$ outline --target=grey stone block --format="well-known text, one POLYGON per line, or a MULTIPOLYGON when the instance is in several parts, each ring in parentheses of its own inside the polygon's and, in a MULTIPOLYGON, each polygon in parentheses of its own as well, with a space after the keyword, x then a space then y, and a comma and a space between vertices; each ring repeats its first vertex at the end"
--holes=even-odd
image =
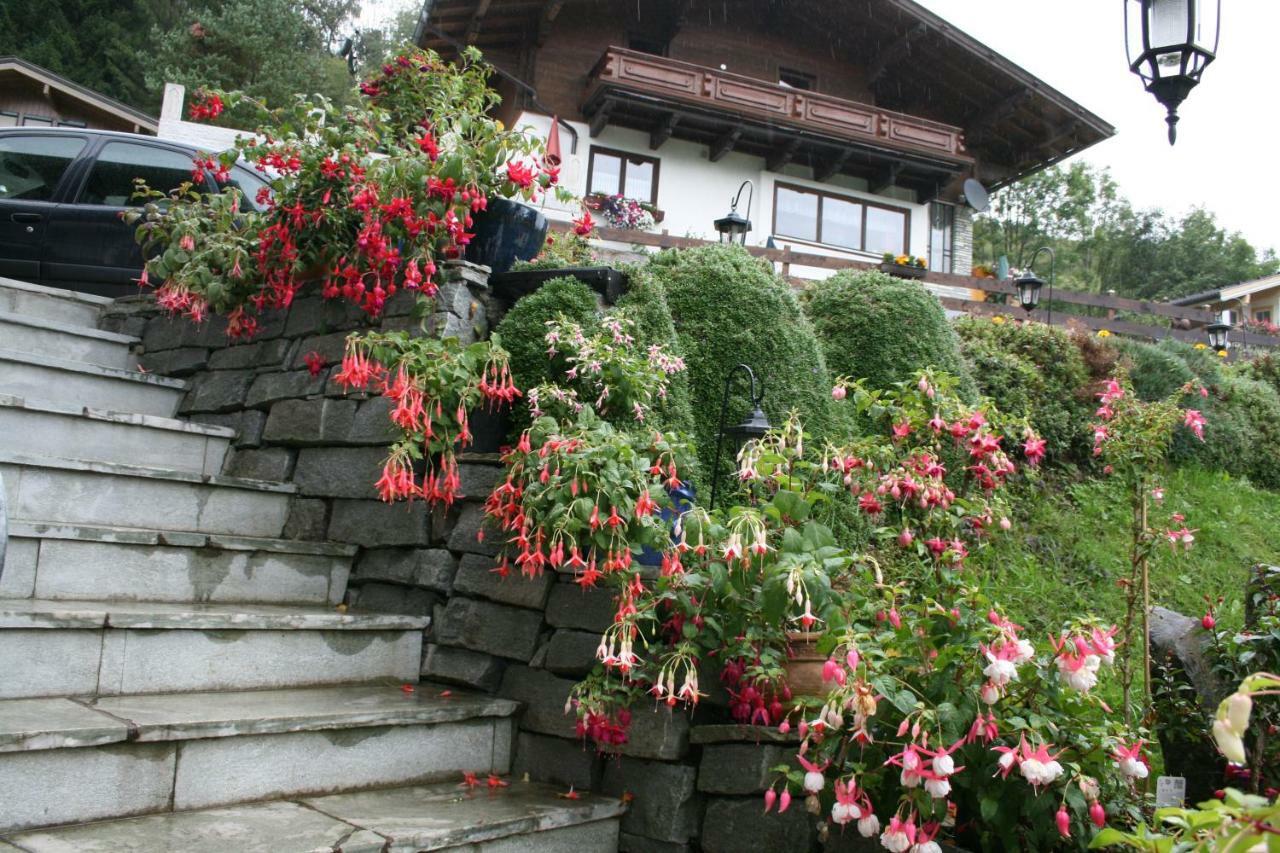
POLYGON ((502 577, 494 571, 495 562, 493 558, 472 554, 466 554, 462 557, 453 585, 454 591, 507 604, 539 610, 543 609, 555 577, 553 573, 546 573, 536 578, 525 578, 515 571, 507 577, 502 577))
POLYGON ((112 315, 106 315, 99 322, 99 328, 105 331, 128 335, 133 337, 142 338, 145 334, 150 318, 139 315, 134 316, 112 315))
POLYGON ((375 487, 387 455, 386 449, 379 447, 358 448, 308 447, 299 451, 293 480, 304 495, 377 500, 378 493, 375 487))
POLYGON ((499 463, 492 464, 469 462, 459 464, 460 488, 464 498, 479 501, 484 501, 502 479, 504 470, 503 466, 499 463))
POLYGON ((430 617, 437 600, 436 594, 422 589, 382 583, 368 583, 359 587, 354 599, 355 606, 361 611, 399 614, 430 617))
POLYGON ((284 448, 238 449, 232 457, 225 473, 231 476, 253 479, 275 481, 287 481, 293 469, 295 457, 295 452, 284 448))
POLYGON ((705 812, 700 839, 704 853, 740 853, 744 850, 807 851, 811 849, 816 833, 813 820, 799 804, 795 804, 784 814, 773 812, 765 814, 759 797, 744 798, 710 798, 705 812))
POLYGON ((698 773, 698 789, 707 793, 745 795, 762 793, 779 778, 772 768, 784 764, 795 764, 796 749, 770 744, 717 744, 704 747, 698 773))
POLYGON ((486 523, 483 505, 470 503, 463 506, 448 542, 449 550, 491 556, 496 556, 500 549, 502 541, 501 531, 486 523), (483 532, 482 538, 477 535, 483 532))
POLYGON ((627 740, 624 744, 605 747, 608 751, 639 758, 674 760, 683 757, 688 750, 689 721, 686 712, 682 709, 642 703, 632 708, 632 717, 627 740))
MULTIPOLYGON (((624 757, 618 761, 606 763, 602 787, 603 792, 615 796, 628 792, 634 797, 622 824, 623 831, 635 835, 663 841, 682 843, 697 835, 698 797, 695 790, 696 769, 690 766, 647 761, 624 757)), ((748 842, 738 849, 779 850, 804 849, 753 845, 748 842)))
POLYGON ((558 674, 579 677, 589 672, 598 661, 596 652, 602 637, 598 634, 564 629, 560 629, 554 633, 547 648, 545 663, 545 668, 558 674))
POLYGON ((144 353, 137 357, 137 365, 149 372, 170 376, 185 376, 204 369, 210 362, 210 351, 203 348, 185 347, 152 353, 144 353))
POLYGON ((437 642, 443 645, 458 646, 503 657, 527 662, 536 650, 542 623, 542 613, 506 606, 455 595, 449 601, 435 635, 437 642))
POLYGON ((325 501, 318 499, 310 499, 294 497, 282 534, 285 539, 320 540, 325 538, 328 521, 328 507, 325 501))
POLYGON ((501 659, 485 654, 464 649, 428 644, 425 648, 421 671, 423 677, 432 680, 462 685, 489 692, 496 691, 501 682, 506 663, 501 659))
POLYGON ((329 526, 328 538, 341 542, 354 543, 365 547, 424 546, 432 544, 430 515, 424 503, 417 501, 412 503, 388 504, 377 501, 340 499, 334 501, 329 526))
POLYGON ((577 739, 576 722, 572 709, 566 712, 566 704, 575 681, 557 677, 545 671, 519 665, 511 664, 505 671, 499 691, 500 696, 521 702, 524 707, 519 722, 520 729, 567 739, 577 739))
POLYGON ((303 337, 354 328, 367 323, 367 316, 356 306, 342 299, 325 300, 317 296, 309 296, 299 299, 295 299, 290 308, 287 321, 284 327, 284 336, 292 338, 303 337))
POLYGON ((233 428, 238 434, 234 444, 238 448, 255 448, 261 445, 263 431, 267 414, 256 409, 223 413, 205 413, 193 414, 187 419, 195 422, 233 428))
POLYGON ((593 745, 578 739, 570 740, 520 731, 516 743, 516 751, 512 773, 520 778, 526 774, 534 781, 554 783, 566 788, 571 786, 582 791, 595 789, 599 785, 603 770, 603 761, 593 745))
POLYGON ((618 850, 622 853, 688 853, 693 849, 690 845, 685 843, 667 842, 627 833, 620 833, 618 844, 618 850))
POLYGON ((352 444, 363 444, 388 445, 399 438, 400 430, 389 420, 390 400, 382 396, 376 396, 359 403, 349 432, 346 437, 346 442, 352 444))
POLYGON ((252 342, 232 345, 213 351, 209 358, 210 369, 278 368, 283 366, 292 344, 290 340, 277 338, 273 340, 256 340, 252 342))
POLYGON ((351 431, 357 405, 355 401, 323 398, 282 400, 271 407, 263 433, 263 440, 272 443, 299 445, 328 445, 342 443, 351 431))
POLYGON ((180 408, 182 413, 229 412, 243 408, 248 392, 254 381, 255 374, 247 369, 236 371, 217 371, 200 374, 193 381, 193 387, 188 393, 180 408))
POLYGON ((584 589, 571 582, 563 582, 553 585, 546 608, 546 618, 548 623, 558 628, 573 628, 600 633, 613 623, 616 607, 611 588, 600 586, 584 589))
POLYGON ((292 398, 298 398, 323 393, 326 375, 312 376, 308 370, 258 374, 248 391, 244 405, 249 408, 264 408, 268 405, 277 401, 292 398))
POLYGON ((309 354, 314 353, 322 357, 325 367, 340 364, 345 353, 346 340, 351 333, 347 331, 340 331, 328 334, 311 336, 301 339, 293 353, 292 365, 294 369, 308 367, 306 359, 309 354))
POLYGON ((458 568, 458 558, 445 549, 424 549, 385 548, 366 550, 359 558, 351 579, 352 584, 368 582, 384 582, 423 587, 448 595, 452 590, 454 578, 458 568))

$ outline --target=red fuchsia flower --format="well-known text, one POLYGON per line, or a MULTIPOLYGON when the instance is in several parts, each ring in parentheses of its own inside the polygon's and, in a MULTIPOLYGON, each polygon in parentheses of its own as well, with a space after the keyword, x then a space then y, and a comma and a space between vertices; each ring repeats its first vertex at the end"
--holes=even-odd
POLYGON ((417 140, 417 144, 422 152, 428 155, 429 159, 434 162, 438 159, 439 153, 439 147, 434 137, 430 131, 426 131, 424 135, 417 140))
POLYGON ((313 350, 304 355, 303 359, 311 376, 315 377, 319 376, 325 365, 325 360, 317 351, 313 350))
POLYGON ((523 189, 531 186, 536 178, 536 171, 533 166, 519 161, 512 161, 507 164, 507 175, 510 182, 523 189))
POLYGON ((1094 800, 1090 806, 1089 811, 1089 816, 1092 823, 1100 829, 1106 826, 1106 812, 1104 807, 1098 800, 1094 800))
POLYGON ((595 227, 595 223, 591 216, 590 211, 584 208, 581 217, 572 221, 573 230, 576 235, 583 237, 589 237, 595 227))
POLYGON ((894 443, 898 443, 906 439, 910 435, 911 429, 910 421, 903 421, 893 425, 892 430, 894 443))
POLYGON ((1184 425, 1189 428, 1196 437, 1203 442, 1204 439, 1204 428, 1207 422, 1199 410, 1189 409, 1184 411, 1184 425))
POLYGON ((189 110, 189 118, 193 121, 215 120, 224 110, 225 106, 219 95, 199 88, 194 95, 189 110))
POLYGON ((1055 816, 1055 823, 1060 836, 1064 838, 1070 838, 1070 816, 1065 807, 1065 803, 1060 806, 1055 816))
POLYGON ((784 788, 779 798, 778 814, 786 812, 791 803, 791 796, 788 788, 784 788))
POLYGON ((411 466, 406 456, 402 453, 395 453, 386 460, 381 478, 375 484, 381 500, 389 503, 402 499, 410 499, 421 494, 415 482, 411 466))
POLYGON ((847 395, 847 388, 843 385, 838 384, 833 387, 831 393, 832 398, 837 401, 841 401, 845 399, 847 395))
POLYGON ((1212 607, 1202 616, 1201 622, 1202 628, 1207 631, 1213 630, 1216 625, 1216 620, 1213 614, 1212 607))
POLYGON ((877 515, 883 511, 883 506, 875 497, 872 493, 868 492, 863 494, 859 499, 859 507, 869 515, 877 515))
POLYGON ((1028 463, 1033 466, 1037 466, 1044 457, 1047 443, 1045 439, 1040 438, 1033 436, 1029 436, 1024 442, 1023 451, 1028 463))
POLYGON ((1116 747, 1112 754, 1116 764, 1121 773, 1129 779, 1138 780, 1145 779, 1149 774, 1149 767, 1142 752, 1142 748, 1145 742, 1141 739, 1128 746, 1122 741, 1117 742, 1116 747))
POLYGON ((380 380, 385 374, 385 369, 378 363, 372 360, 357 347, 349 346, 344 357, 339 372, 333 377, 336 382, 348 389, 353 388, 360 390, 366 389, 380 380))

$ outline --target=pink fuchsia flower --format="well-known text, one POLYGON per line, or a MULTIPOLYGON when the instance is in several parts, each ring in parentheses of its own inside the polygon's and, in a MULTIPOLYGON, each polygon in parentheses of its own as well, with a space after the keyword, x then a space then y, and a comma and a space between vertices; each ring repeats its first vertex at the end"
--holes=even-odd
POLYGON ((936 415, 928 421, 928 426, 934 433, 940 433, 947 428, 946 421, 936 415))
POLYGON ((1089 816, 1092 823, 1099 829, 1105 827, 1106 821, 1106 812, 1104 807, 1098 800, 1094 800, 1090 806, 1089 811, 1089 816))
POLYGON ((1192 409, 1184 410, 1184 418, 1183 422, 1199 440, 1204 441, 1204 428, 1207 422, 1200 411, 1192 409))
POLYGON ((880 829, 880 824, 878 819, 874 813, 867 813, 865 816, 858 820, 857 825, 858 831, 861 836, 865 838, 870 838, 876 835, 880 829))
POLYGON ((897 538, 898 544, 902 547, 906 548, 911 546, 914 540, 914 532, 909 528, 904 528, 897 538))
POLYGON ((1209 630, 1213 630, 1216 625, 1216 621, 1211 608, 1202 616, 1201 622, 1202 628, 1207 631, 1209 630))
POLYGON ((1090 647, 1091 651, 1109 665, 1114 663, 1115 653, 1117 645, 1113 639, 1118 630, 1118 626, 1113 626, 1105 631, 1096 627, 1092 629, 1090 637, 1090 647))
POLYGON ((1177 544, 1182 544, 1185 551, 1189 551, 1193 545, 1195 540, 1194 533, 1197 532, 1184 526, 1177 530, 1167 530, 1166 535, 1171 545, 1176 550, 1177 544))
POLYGON ((1149 768, 1142 753, 1144 741, 1140 739, 1131 745, 1126 746, 1122 741, 1117 743, 1116 747, 1112 754, 1118 768, 1122 774, 1128 778, 1136 780, 1145 779, 1149 774, 1149 768))
POLYGON ((1118 400, 1122 399, 1125 395, 1124 389, 1116 379, 1112 378, 1107 380, 1103 392, 1098 394, 1099 399, 1104 405, 1108 405, 1118 400))
POLYGON ((1051 784, 1063 774, 1065 768, 1056 760, 1059 753, 1051 754, 1045 744, 1041 744, 1033 751, 1023 738, 1020 745, 1021 753, 1019 763, 1019 769, 1022 775, 1033 787, 1038 788, 1051 784))
POLYGON ((896 814, 891 820, 889 825, 881 836, 880 841, 882 846, 892 853, 904 853, 916 843, 917 829, 914 822, 914 816, 909 816, 905 821, 896 814))
POLYGON ((778 809, 779 814, 786 812, 790 805, 791 801, 791 796, 788 788, 784 788, 779 798, 778 809))
POLYGON ((998 685, 990 681, 986 681, 980 689, 980 697, 981 701, 988 705, 993 705, 999 701, 1003 694, 1003 689, 998 685))
POLYGON ((835 802, 832 807, 831 814, 832 821, 838 825, 843 826, 848 823, 861 819, 863 815, 859 802, 859 795, 855 780, 851 778, 847 782, 843 780, 837 780, 834 784, 835 802))
POLYGON ((823 682, 834 681, 842 687, 846 681, 846 674, 844 670, 835 659, 829 659, 823 664, 822 675, 823 682))
POLYGON ((764 795, 764 812, 768 813, 773 807, 777 798, 777 791, 773 788, 769 788, 764 795))
POLYGON ((995 746, 990 749, 1001 754, 997 762, 997 773, 992 776, 999 775, 1002 779, 1006 779, 1017 765, 1019 761, 1020 757, 1019 747, 1013 747, 995 746))
POLYGON ((1157 503, 1161 503, 1164 498, 1164 489, 1160 487, 1157 487, 1152 489, 1151 495, 1153 500, 1157 503))
POLYGON ((845 399, 847 395, 847 390, 845 386, 840 384, 833 386, 831 393, 832 398, 837 401, 841 401, 845 399))
POLYGON ((892 430, 893 439, 895 443, 899 442, 907 438, 910 434, 911 430, 911 426, 909 421, 903 421, 893 425, 892 430))
POLYGON ((1063 803, 1060 807, 1055 816, 1055 821, 1058 832, 1064 838, 1070 838, 1070 816, 1063 803))
POLYGON ((983 644, 980 647, 989 664, 982 671, 992 684, 1000 689, 1010 682, 1018 679, 1017 667, 1013 660, 1017 653, 1017 647, 1012 644, 1002 643, 990 647, 983 644))
POLYGON ((803 788, 807 793, 816 794, 823 790, 825 783, 823 772, 826 768, 826 763, 819 765, 812 763, 802 755, 797 755, 797 760, 806 772, 803 781, 803 788))
POLYGON ((591 234, 595 227, 595 223, 592 218, 589 210, 584 209, 581 217, 572 221, 574 234, 583 237, 587 237, 591 234))
POLYGON ((1029 464, 1033 466, 1037 465, 1044 457, 1047 443, 1045 439, 1034 437, 1029 437, 1024 441, 1023 450, 1029 464))

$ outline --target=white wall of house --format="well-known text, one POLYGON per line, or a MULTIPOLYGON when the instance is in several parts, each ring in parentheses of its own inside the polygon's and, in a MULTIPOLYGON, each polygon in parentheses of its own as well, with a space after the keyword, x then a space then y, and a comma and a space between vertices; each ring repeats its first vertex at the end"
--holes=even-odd
MULTIPOLYGON (((570 152, 572 136, 561 127, 561 185, 580 197, 587 192, 588 166, 592 145, 659 159, 657 207, 666 214, 658 229, 680 236, 717 240, 713 222, 729 213, 730 202, 744 179, 753 181, 755 190, 749 211, 745 192, 737 212, 750 218, 754 226, 747 239, 748 244, 763 246, 772 235, 777 248, 791 247, 797 251, 868 261, 879 261, 881 251, 858 252, 772 234, 775 184, 780 181, 799 187, 825 190, 855 200, 861 199, 906 210, 910 215, 908 252, 927 257, 929 241, 929 205, 914 203, 911 191, 894 187, 879 196, 867 192, 866 181, 839 174, 824 184, 812 180, 809 167, 793 164, 778 172, 767 171, 762 157, 731 152, 716 163, 710 162, 707 146, 671 138, 656 151, 650 150, 648 133, 609 126, 593 140, 586 125, 573 122, 580 135, 577 153, 570 152)), ((534 112, 523 112, 516 125, 545 140, 548 135, 552 119, 534 112)), ((547 216, 564 221, 579 214, 550 198, 543 205, 547 216)), ((806 278, 822 278, 832 274, 830 270, 792 266, 793 274, 806 278)), ((954 251, 959 259, 961 246, 954 251)))
POLYGON ((184 112, 185 86, 167 82, 163 94, 162 107, 157 134, 159 138, 181 142, 196 146, 209 153, 219 153, 234 146, 237 136, 252 136, 250 131, 240 130, 187 121, 183 118, 184 112))

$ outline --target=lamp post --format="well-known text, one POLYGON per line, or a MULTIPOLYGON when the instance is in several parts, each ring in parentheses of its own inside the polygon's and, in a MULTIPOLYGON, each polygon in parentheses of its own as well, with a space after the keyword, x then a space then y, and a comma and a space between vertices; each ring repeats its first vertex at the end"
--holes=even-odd
POLYGON ((738 363, 726 375, 718 424, 717 441, 712 473, 712 488, 709 509, 714 509, 718 490, 719 471, 718 469, 724 437, 727 432, 735 436, 741 444, 748 440, 762 437, 767 434, 771 427, 768 420, 761 407, 764 391, 763 383, 759 383, 759 393, 757 393, 757 381, 753 370, 746 363, 738 363), (737 371, 744 371, 749 378, 752 413, 745 421, 726 429, 725 421, 732 381, 737 371))
POLYGON ((1229 336, 1232 326, 1229 320, 1230 316, 1229 311, 1223 310, 1219 318, 1216 322, 1208 324, 1206 328, 1210 347, 1216 352, 1222 352, 1228 350, 1230 346, 1229 336))
POLYGON ((1126 47, 1131 71, 1141 78, 1145 87, 1167 110, 1168 137, 1171 145, 1176 142, 1177 108, 1198 83, 1204 70, 1215 58, 1218 46, 1221 0, 1124 0, 1126 47))
POLYGON ((1056 264, 1056 257, 1052 247, 1044 246, 1036 250, 1026 271, 1014 280, 1018 291, 1019 303, 1029 315, 1039 304, 1040 292, 1045 282, 1036 275, 1033 270, 1034 264, 1041 252, 1048 252, 1050 257, 1049 301, 1047 307, 1047 324, 1052 325, 1052 306, 1054 279, 1054 272, 1056 264))
POLYGON ((719 234, 721 243, 736 243, 744 246, 747 233, 751 231, 752 225, 751 221, 736 213, 742 192, 745 188, 750 187, 747 209, 749 214, 753 201, 754 185, 749 179, 743 181, 736 194, 731 201, 731 210, 725 217, 715 220, 714 227, 719 234))

